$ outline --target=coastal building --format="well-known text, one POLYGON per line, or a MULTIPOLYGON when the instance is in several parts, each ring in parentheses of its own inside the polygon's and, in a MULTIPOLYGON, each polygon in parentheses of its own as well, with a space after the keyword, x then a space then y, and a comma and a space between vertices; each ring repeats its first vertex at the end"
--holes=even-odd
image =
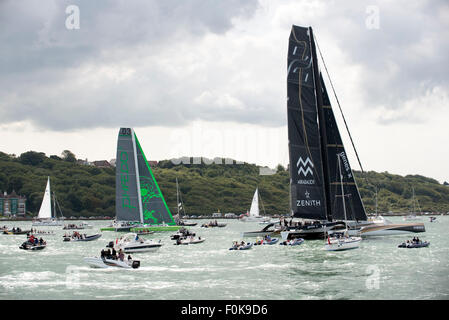
POLYGON ((7 216, 15 215, 19 215, 24 216, 26 212, 26 197, 24 196, 17 195, 14 189, 11 194, 8 195, 6 191, 4 193, 0 193, 0 215, 7 216))
POLYGON ((105 168, 109 168, 113 166, 106 160, 101 160, 99 161, 93 161, 94 166, 96 167, 105 168))

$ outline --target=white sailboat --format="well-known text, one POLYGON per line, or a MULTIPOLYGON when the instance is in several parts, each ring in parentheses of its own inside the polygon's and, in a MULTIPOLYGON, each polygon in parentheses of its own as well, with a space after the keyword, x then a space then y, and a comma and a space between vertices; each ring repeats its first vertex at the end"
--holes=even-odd
POLYGON ((343 176, 341 171, 340 154, 337 154, 339 173, 340 173, 341 195, 343 204, 343 208, 346 226, 343 232, 333 232, 332 237, 328 236, 327 241, 324 248, 328 251, 339 251, 358 248, 361 242, 362 238, 360 237, 349 236, 348 232, 346 210, 345 200, 345 196, 343 185, 343 176))
POLYGON ((259 210, 259 195, 258 188, 256 188, 252 201, 249 213, 241 218, 240 221, 249 222, 257 222, 261 223, 264 222, 264 223, 269 221, 270 219, 266 217, 261 216, 259 210))
POLYGON ((421 211, 419 207, 419 203, 418 203, 416 198, 415 195, 415 191, 413 187, 412 188, 412 197, 413 207, 413 211, 412 213, 408 215, 403 218, 404 221, 419 220, 419 217, 417 217, 416 212, 416 204, 418 204, 418 208, 420 212, 421 211))
MULTIPOLYGON (((53 210, 52 210, 50 182, 49 176, 47 182, 47 183, 40 209, 38 215, 37 220, 33 221, 32 226, 63 226, 63 221, 58 220, 56 216, 56 199, 53 193, 53 210), (52 214, 53 211, 53 216, 52 214)), ((62 212, 61 215, 62 218, 62 212)))

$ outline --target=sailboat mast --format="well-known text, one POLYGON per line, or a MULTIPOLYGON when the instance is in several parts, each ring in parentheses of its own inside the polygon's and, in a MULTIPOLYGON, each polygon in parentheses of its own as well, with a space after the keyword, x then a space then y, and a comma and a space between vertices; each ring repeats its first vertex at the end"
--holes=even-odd
POLYGON ((179 191, 178 184, 178 180, 176 177, 176 182, 177 198, 177 205, 178 219, 179 217, 180 212, 179 205, 179 191))
POLYGON ((412 187, 413 201, 413 214, 414 216, 416 211, 416 207, 415 200, 416 202, 415 198, 415 194, 414 187, 412 187))
POLYGON ((55 194, 53 190, 53 218, 56 218, 56 211, 55 198, 55 194))
POLYGON ((375 208, 376 218, 378 215, 378 205, 377 190, 377 186, 375 186, 375 208))
POLYGON ((337 154, 338 164, 340 177, 341 189, 342 198, 343 206, 344 215, 345 219, 345 224, 347 220, 346 211, 345 198, 343 183, 343 177, 341 169, 340 156, 340 154, 337 154))
POLYGON ((323 168, 324 186, 325 209, 327 218, 330 222, 332 220, 331 205, 331 201, 330 196, 331 192, 330 188, 329 165, 327 147, 327 137, 326 132, 325 119, 323 111, 323 104, 322 89, 318 67, 318 63, 314 39, 312 29, 313 28, 309 27, 310 39, 310 45, 312 57, 312 68, 314 76, 316 104, 317 108, 321 147, 321 153, 323 161, 322 170, 323 168))

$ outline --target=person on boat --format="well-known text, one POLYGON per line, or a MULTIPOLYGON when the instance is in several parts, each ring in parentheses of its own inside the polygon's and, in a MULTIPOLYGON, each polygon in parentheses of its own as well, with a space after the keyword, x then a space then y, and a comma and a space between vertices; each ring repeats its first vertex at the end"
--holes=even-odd
POLYGON ((128 255, 128 259, 127 257, 128 261, 129 263, 132 259, 131 255, 128 255))
POLYGON ((118 256, 119 260, 123 262, 124 260, 124 254, 122 249, 119 250, 119 255, 118 256))
POLYGON ((243 240, 240 245, 243 246, 245 245, 245 242, 243 240))
POLYGON ((43 241, 44 243, 42 236, 39 240, 39 244, 42 245, 43 245, 43 241))
POLYGON ((116 260, 117 258, 117 253, 115 249, 116 248, 112 248, 112 255, 111 253, 112 259, 116 260))

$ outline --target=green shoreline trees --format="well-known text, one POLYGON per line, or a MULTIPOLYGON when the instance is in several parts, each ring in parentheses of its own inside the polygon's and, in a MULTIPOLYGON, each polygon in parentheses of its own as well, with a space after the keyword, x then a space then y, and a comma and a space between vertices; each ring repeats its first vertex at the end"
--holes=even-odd
MULTIPOLYGON (((254 191, 257 185, 267 214, 287 214, 289 210, 289 174, 283 166, 278 166, 274 175, 259 175, 259 166, 247 163, 239 164, 218 164, 210 162, 197 164, 175 164, 169 160, 159 161, 153 171, 170 209, 176 212, 176 177, 178 179, 182 196, 187 214, 206 215, 219 210, 224 213, 229 212, 240 214, 249 209, 254 191)), ((0 152, 0 191, 15 192, 27 196, 27 211, 33 215, 37 214, 42 199, 47 177, 51 176, 53 189, 66 217, 75 216, 115 216, 115 168, 100 168, 79 164, 74 161, 74 155, 68 150, 64 150, 62 157, 54 156, 46 157, 44 153, 29 151, 17 157, 0 152)), ((417 175, 400 176, 386 172, 380 173, 369 171, 364 174, 354 171, 363 201, 368 213, 374 211, 376 185, 378 192, 378 212, 410 212, 412 208, 412 186, 422 211, 436 211, 445 212, 449 211, 449 186, 444 185, 433 179, 417 175)))

